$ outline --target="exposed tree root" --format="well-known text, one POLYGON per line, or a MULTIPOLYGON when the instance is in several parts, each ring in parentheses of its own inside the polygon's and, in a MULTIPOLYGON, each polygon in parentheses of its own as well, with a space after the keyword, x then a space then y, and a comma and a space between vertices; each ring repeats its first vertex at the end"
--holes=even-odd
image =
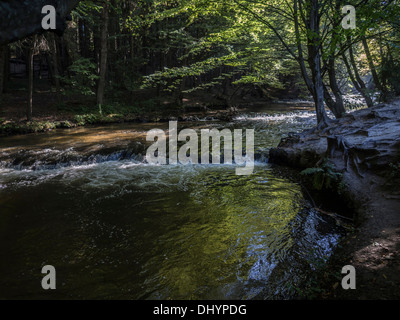
POLYGON ((360 160, 355 150, 347 143, 346 139, 342 136, 328 136, 327 139, 328 147, 325 156, 328 157, 333 158, 334 152, 338 151, 344 155, 345 168, 348 170, 350 164, 352 164, 354 168, 357 175, 363 178, 363 175, 361 174, 359 166, 360 160))

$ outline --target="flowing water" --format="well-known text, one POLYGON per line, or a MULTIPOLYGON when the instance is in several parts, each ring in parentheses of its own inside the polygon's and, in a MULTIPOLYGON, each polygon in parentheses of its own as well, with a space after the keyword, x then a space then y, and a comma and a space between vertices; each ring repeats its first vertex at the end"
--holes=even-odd
POLYGON ((343 233, 334 223, 312 209, 304 198, 299 185, 279 176, 265 160, 266 151, 291 131, 300 131, 314 124, 313 112, 307 109, 270 106, 247 111, 230 123, 214 121, 200 121, 183 125, 192 128, 254 128, 257 159, 254 174, 247 176, 236 176, 234 165, 177 165, 151 166, 144 161, 146 131, 155 128, 167 129, 167 124, 125 124, 67 130, 24 136, 0 137, 0 298, 117 299, 287 299, 303 287, 320 262, 328 258, 343 233), (44 265, 54 265, 57 273, 57 290, 44 291, 41 286, 41 270, 44 265))

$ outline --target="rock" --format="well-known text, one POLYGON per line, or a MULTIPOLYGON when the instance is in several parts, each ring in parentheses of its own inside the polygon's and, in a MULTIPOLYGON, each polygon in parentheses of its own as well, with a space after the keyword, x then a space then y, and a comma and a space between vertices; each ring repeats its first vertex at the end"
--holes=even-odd
POLYGON ((283 139, 277 147, 270 150, 270 162, 298 168, 314 167, 320 159, 327 157, 338 166, 350 170, 349 166, 356 171, 366 171, 385 177, 390 169, 389 164, 394 161, 398 154, 400 147, 400 99, 390 104, 382 105, 372 108, 359 110, 348 114, 326 129, 309 134, 305 133, 283 139))

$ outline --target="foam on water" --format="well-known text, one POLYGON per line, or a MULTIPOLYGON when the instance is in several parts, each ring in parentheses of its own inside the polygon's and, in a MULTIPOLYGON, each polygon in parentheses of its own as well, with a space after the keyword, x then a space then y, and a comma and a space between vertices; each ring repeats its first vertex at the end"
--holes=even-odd
POLYGON ((270 114, 262 113, 250 115, 241 115, 235 118, 236 121, 254 121, 281 122, 283 121, 291 123, 299 122, 305 120, 314 121, 315 116, 315 112, 303 111, 288 113, 276 114, 270 114))

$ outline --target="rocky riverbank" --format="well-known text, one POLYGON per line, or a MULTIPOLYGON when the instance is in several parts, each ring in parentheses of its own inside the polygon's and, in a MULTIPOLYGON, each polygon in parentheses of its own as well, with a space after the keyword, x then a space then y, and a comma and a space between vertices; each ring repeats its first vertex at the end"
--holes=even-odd
POLYGON ((341 214, 353 215, 356 230, 348 236, 331 261, 330 269, 340 274, 342 266, 350 264, 356 268, 357 290, 343 290, 339 282, 337 274, 330 279, 323 298, 342 299, 396 299, 400 298, 400 162, 400 98, 390 103, 377 106, 373 108, 359 110, 348 114, 339 120, 335 120, 329 127, 321 131, 308 132, 298 135, 292 135, 282 140, 278 147, 270 150, 270 162, 304 170, 303 173, 315 173, 329 182, 328 178, 338 177, 339 183, 320 183, 316 186, 311 183, 311 195, 324 193, 326 198, 330 198, 341 205, 341 214), (331 187, 336 185, 336 189, 331 187))

